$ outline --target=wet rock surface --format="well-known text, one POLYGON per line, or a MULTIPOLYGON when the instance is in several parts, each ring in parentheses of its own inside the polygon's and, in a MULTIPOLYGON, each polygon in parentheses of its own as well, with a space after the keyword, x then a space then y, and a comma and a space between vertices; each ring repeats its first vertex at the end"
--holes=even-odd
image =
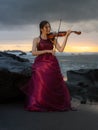
POLYGON ((0 102, 5 102, 11 100, 19 99, 20 100, 24 98, 24 96, 22 92, 21 92, 19 87, 27 82, 31 76, 32 72, 31 66, 33 65, 29 62, 29 60, 28 59, 20 58, 20 57, 13 54, 9 54, 5 52, 0 52, 0 102))
POLYGON ((87 100, 91 101, 90 102, 94 101, 98 101, 98 69, 82 69, 78 70, 73 70, 67 71, 67 79, 68 77, 67 84, 71 94, 71 96, 78 98, 81 100, 81 103, 86 103, 87 100))

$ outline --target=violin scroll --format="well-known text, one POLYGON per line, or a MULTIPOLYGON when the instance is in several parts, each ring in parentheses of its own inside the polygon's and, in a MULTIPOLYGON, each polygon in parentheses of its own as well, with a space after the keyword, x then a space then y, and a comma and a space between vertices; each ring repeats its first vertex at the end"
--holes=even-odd
POLYGON ((81 31, 71 31, 79 35, 81 34, 81 31))

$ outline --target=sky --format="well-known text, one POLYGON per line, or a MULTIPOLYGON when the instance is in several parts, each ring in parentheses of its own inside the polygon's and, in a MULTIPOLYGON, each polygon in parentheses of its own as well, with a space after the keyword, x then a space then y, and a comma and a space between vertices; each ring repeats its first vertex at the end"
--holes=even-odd
MULTIPOLYGON (((58 31, 60 20, 61 18, 61 22, 60 31, 66 31, 70 29, 73 31, 82 31, 81 35, 76 35, 78 34, 72 33, 69 37, 66 46, 64 50, 66 52, 98 52, 98 23, 98 0, 0 0, 0 50, 14 50, 31 51, 32 49, 33 41, 34 37, 38 37, 39 35, 39 23, 43 20, 47 20, 49 21, 51 25, 52 31, 58 31)), ((61 46, 64 39, 64 37, 60 38, 57 39, 61 46)))

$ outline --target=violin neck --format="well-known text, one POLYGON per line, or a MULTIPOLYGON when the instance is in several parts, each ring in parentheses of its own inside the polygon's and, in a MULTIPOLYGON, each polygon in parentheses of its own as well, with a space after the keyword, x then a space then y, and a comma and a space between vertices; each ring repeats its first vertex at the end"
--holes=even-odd
POLYGON ((79 35, 82 33, 79 31, 72 31, 70 32, 75 33, 79 35))

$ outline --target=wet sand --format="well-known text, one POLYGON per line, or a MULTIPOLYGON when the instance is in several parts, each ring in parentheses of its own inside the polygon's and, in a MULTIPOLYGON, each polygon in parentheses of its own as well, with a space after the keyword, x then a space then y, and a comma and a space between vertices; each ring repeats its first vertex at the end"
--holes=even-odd
POLYGON ((98 106, 97 104, 93 105, 89 104, 81 104, 78 102, 73 102, 74 105, 77 105, 78 111, 57 112, 32 112, 26 111, 24 110, 23 101, 22 103, 16 102, 17 103, 12 103, 0 104, 0 130, 98 130, 98 106))

